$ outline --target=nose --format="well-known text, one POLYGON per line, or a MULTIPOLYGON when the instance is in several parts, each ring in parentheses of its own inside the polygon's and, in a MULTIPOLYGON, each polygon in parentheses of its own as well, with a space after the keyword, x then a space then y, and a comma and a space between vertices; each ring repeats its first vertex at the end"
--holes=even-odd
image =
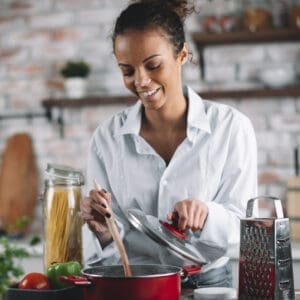
POLYGON ((134 83, 136 87, 145 87, 149 85, 151 81, 151 80, 148 76, 144 75, 137 75, 135 79, 134 78, 134 83))

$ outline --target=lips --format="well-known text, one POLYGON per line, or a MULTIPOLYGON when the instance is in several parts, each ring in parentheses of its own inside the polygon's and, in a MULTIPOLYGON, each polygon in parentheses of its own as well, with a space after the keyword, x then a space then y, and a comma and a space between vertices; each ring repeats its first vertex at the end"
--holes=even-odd
POLYGON ((146 98, 152 97, 154 95, 158 92, 160 88, 155 89, 146 91, 140 91, 138 92, 141 97, 146 98))

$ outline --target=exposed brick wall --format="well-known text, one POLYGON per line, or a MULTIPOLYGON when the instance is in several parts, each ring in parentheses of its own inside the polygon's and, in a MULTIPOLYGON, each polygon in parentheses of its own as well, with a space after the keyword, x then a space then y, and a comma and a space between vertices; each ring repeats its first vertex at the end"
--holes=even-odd
MULTIPOLYGON (((115 18, 128 1, 118 0, 5 0, 0 2, 0 115, 20 111, 41 111, 41 101, 46 98, 63 96, 62 79, 59 74, 59 69, 68 58, 83 58, 92 64, 92 72, 88 82, 88 94, 122 94, 127 93, 123 85, 120 73, 114 59, 109 37, 115 18)), ((260 193, 264 194, 269 193, 284 199, 287 178, 293 174, 293 147, 296 142, 300 143, 300 98, 283 98, 281 99, 224 99, 223 102, 234 106, 248 115, 253 122, 257 136, 259 151, 259 169, 260 193)), ((300 43, 292 43, 211 47, 205 49, 206 73, 206 80, 201 82, 196 47, 190 39, 189 32, 196 29, 198 25, 197 17, 193 16, 187 20, 187 37, 194 56, 193 63, 186 64, 184 71, 184 78, 187 83, 198 90, 205 88, 227 88, 260 86, 257 76, 258 70, 274 63, 295 66, 300 57, 300 43)), ((89 139, 97 124, 126 105, 116 105, 64 110, 65 128, 65 137, 61 140, 58 126, 43 119, 0 120, 0 156, 4 149, 6 141, 12 134, 20 132, 29 132, 33 138, 41 179, 41 192, 46 162, 65 163, 85 170, 86 152, 89 139)))

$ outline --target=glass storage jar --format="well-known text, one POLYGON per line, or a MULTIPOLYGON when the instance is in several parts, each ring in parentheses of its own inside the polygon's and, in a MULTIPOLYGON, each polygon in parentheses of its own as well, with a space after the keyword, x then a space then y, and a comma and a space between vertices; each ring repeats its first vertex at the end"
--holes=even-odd
POLYGON ((45 181, 44 202, 44 227, 45 233, 44 256, 44 265, 46 270, 53 262, 58 262, 77 261, 82 264, 82 242, 81 231, 82 223, 80 215, 80 204, 82 196, 81 189, 84 183, 84 179, 81 171, 67 166, 48 164, 46 171, 47 177, 45 181))
POLYGON ((254 32, 271 28, 273 24, 271 0, 244 0, 244 10, 243 17, 242 21, 244 29, 254 32))
POLYGON ((299 29, 300 29, 300 0, 293 0, 290 7, 289 14, 289 24, 292 28, 299 29))

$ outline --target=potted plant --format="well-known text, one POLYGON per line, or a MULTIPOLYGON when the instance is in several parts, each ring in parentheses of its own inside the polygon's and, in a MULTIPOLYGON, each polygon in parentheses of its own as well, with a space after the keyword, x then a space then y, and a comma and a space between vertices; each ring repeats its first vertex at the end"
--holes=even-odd
POLYGON ((90 69, 90 65, 86 62, 82 60, 69 60, 71 61, 67 61, 60 71, 61 75, 65 78, 65 89, 68 97, 71 98, 80 98, 84 96, 86 92, 86 79, 90 73, 91 67, 90 69))

